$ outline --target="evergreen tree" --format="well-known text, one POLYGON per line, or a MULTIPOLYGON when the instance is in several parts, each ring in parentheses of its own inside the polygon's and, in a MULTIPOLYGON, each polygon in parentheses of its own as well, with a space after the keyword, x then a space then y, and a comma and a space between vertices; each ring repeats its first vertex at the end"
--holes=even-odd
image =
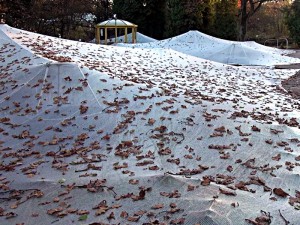
POLYGON ((237 36, 237 0, 230 0, 232 1, 224 0, 215 3, 215 12, 216 10, 215 16, 214 31, 212 34, 220 38, 232 40, 236 40, 237 36))
POLYGON ((209 26, 213 23, 212 8, 212 4, 213 0, 168 0, 167 5, 165 31, 165 36, 168 37, 177 35, 186 32, 190 30, 198 30, 205 31, 209 30, 209 26))
POLYGON ((300 0, 295 0, 292 4, 290 8, 286 10, 286 22, 291 35, 295 42, 300 46, 300 7, 300 0))
POLYGON ((200 30, 208 34, 212 34, 214 32, 213 28, 215 17, 217 13, 215 10, 215 3, 219 1, 220 0, 201 0, 203 1, 202 6, 203 6, 202 11, 202 18, 203 24, 200 30))
POLYGON ((0 0, 0 10, 5 12, 7 20, 6 21, 8 25, 23 29, 54 36, 60 36, 66 38, 78 40, 79 39, 92 39, 94 35, 94 31, 93 27, 95 22, 94 19, 96 17, 102 20, 106 19, 110 9, 109 0, 50 0, 5 0, 4 3, 0 0))
POLYGON ((165 8, 166 0, 113 0, 113 13, 116 14, 118 18, 122 19, 127 20, 138 25, 138 30, 142 33, 151 37, 160 39, 163 36, 165 20, 165 8))
POLYGON ((184 6, 184 1, 182 0, 169 0, 167 4, 167 13, 166 18, 167 18, 165 30, 164 35, 165 37, 169 37, 177 35, 182 33, 186 31, 185 24, 184 20, 185 22, 186 16, 184 6))
POLYGON ((35 15, 31 9, 34 2, 34 0, 7 0, 2 4, 1 4, 4 9, 5 9, 6 17, 6 22, 11 25, 17 27, 25 29, 31 30, 32 24, 34 21, 34 15, 35 15))

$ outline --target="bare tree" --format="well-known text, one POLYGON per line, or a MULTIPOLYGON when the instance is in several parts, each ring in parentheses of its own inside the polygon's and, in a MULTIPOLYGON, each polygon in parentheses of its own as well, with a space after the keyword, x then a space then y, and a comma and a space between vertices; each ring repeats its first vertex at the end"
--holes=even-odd
POLYGON ((247 30, 247 25, 248 19, 252 16, 261 8, 264 3, 274 1, 280 1, 278 0, 240 0, 240 11, 239 15, 240 19, 239 40, 242 41, 244 41, 246 36, 247 30))

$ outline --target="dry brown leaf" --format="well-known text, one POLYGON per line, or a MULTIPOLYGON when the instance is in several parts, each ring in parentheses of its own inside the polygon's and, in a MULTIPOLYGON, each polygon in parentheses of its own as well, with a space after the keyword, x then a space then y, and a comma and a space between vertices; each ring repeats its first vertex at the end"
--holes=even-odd
POLYGON ((129 182, 129 184, 135 185, 139 183, 139 180, 134 179, 130 179, 129 182))
POLYGON ((121 218, 127 218, 128 217, 128 213, 126 211, 122 211, 120 215, 121 218))
POLYGON ((261 129, 257 127, 254 125, 251 127, 252 131, 259 132, 261 131, 261 129))
POLYGON ((232 172, 233 170, 233 168, 230 164, 226 169, 228 170, 226 171, 232 172))
POLYGON ((109 216, 106 218, 109 220, 115 219, 115 217, 114 212, 111 212, 109 216))
POLYGON ((286 197, 290 195, 283 190, 284 189, 278 188, 274 188, 273 191, 273 193, 281 197, 286 197))
POLYGON ((78 210, 76 214, 79 215, 84 215, 89 214, 89 211, 85 210, 78 210))
POLYGON ((53 197, 53 202, 59 202, 60 200, 60 198, 56 197, 54 199, 53 197))
POLYGON ((80 110, 80 114, 83 114, 87 112, 89 107, 88 106, 80 105, 79 110, 80 110))
POLYGON ((136 217, 131 216, 127 218, 128 221, 133 222, 138 222, 140 218, 140 216, 136 216, 136 217))
POLYGON ((76 213, 77 211, 77 209, 72 208, 68 208, 67 211, 67 213, 76 213))
POLYGON ((159 167, 156 165, 152 166, 149 166, 148 169, 151 170, 159 170, 159 167))
POLYGON ((232 191, 227 190, 220 188, 219 187, 220 193, 231 196, 236 196, 236 193, 232 191))
POLYGON ((196 186, 189 184, 187 190, 188 191, 194 191, 196 187, 196 186))
POLYGON ((272 157, 272 160, 277 161, 279 161, 281 158, 281 154, 277 154, 276 156, 272 157))
POLYGON ((16 209, 17 208, 19 203, 17 202, 16 202, 9 207, 12 209, 16 209))
POLYGON ((52 215, 59 212, 63 211, 63 208, 61 207, 56 208, 47 210, 47 214, 52 215))
POLYGON ((207 177, 203 177, 203 181, 202 179, 201 184, 202 186, 206 186, 210 185, 210 181, 211 182, 209 178, 207 177))
POLYGON ((151 125, 152 125, 157 121, 155 119, 151 118, 148 119, 148 124, 151 125))
POLYGON ((177 225, 184 224, 185 220, 185 218, 180 218, 172 220, 170 222, 171 225, 177 225))
POLYGON ((164 204, 160 203, 162 204, 157 204, 151 207, 151 209, 160 209, 164 207, 164 204))
POLYGON ((106 206, 102 206, 100 207, 99 207, 95 213, 96 216, 98 216, 106 213, 109 209, 110 208, 106 206))
POLYGON ((170 208, 176 208, 177 206, 177 204, 175 203, 170 203, 169 207, 170 205, 170 208))

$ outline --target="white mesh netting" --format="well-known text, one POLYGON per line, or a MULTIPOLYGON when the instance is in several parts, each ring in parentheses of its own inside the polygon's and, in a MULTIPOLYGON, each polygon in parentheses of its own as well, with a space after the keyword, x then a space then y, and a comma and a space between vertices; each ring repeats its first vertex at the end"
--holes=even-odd
POLYGON ((92 45, 47 37, 18 30, 3 25, 1 29, 0 50, 1 81, 0 86, 0 151, 1 155, 0 174, 0 224, 162 224, 241 225, 265 218, 268 224, 285 224, 284 218, 292 224, 299 224, 299 164, 299 102, 276 90, 276 84, 295 72, 268 69, 232 67, 181 54, 171 50, 153 49, 133 49, 92 45), (62 62, 58 62, 38 56, 43 55, 62 62))

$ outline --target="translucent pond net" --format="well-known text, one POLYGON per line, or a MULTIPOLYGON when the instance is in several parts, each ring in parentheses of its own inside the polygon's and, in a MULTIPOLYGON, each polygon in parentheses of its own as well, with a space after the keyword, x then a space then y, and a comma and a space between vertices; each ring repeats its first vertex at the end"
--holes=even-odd
MULTIPOLYGON (((179 72, 172 67, 173 73, 165 67, 159 72, 139 68, 139 76, 154 75, 150 82, 142 82, 128 73, 126 78, 119 70, 115 76, 67 62, 57 62, 39 57, 6 37, 0 40, 1 48, 0 63, 1 70, 0 93, 0 224, 141 224, 191 224, 212 225, 271 224, 298 223, 300 217, 298 212, 300 200, 299 187, 299 137, 296 101, 290 100, 283 94, 275 92, 270 80, 279 79, 275 72, 256 72, 234 68, 222 72, 219 64, 209 67, 206 73, 190 72, 188 66, 179 72), (274 104, 269 99, 277 100, 274 104)), ((199 64, 199 71, 208 65, 199 64)))

